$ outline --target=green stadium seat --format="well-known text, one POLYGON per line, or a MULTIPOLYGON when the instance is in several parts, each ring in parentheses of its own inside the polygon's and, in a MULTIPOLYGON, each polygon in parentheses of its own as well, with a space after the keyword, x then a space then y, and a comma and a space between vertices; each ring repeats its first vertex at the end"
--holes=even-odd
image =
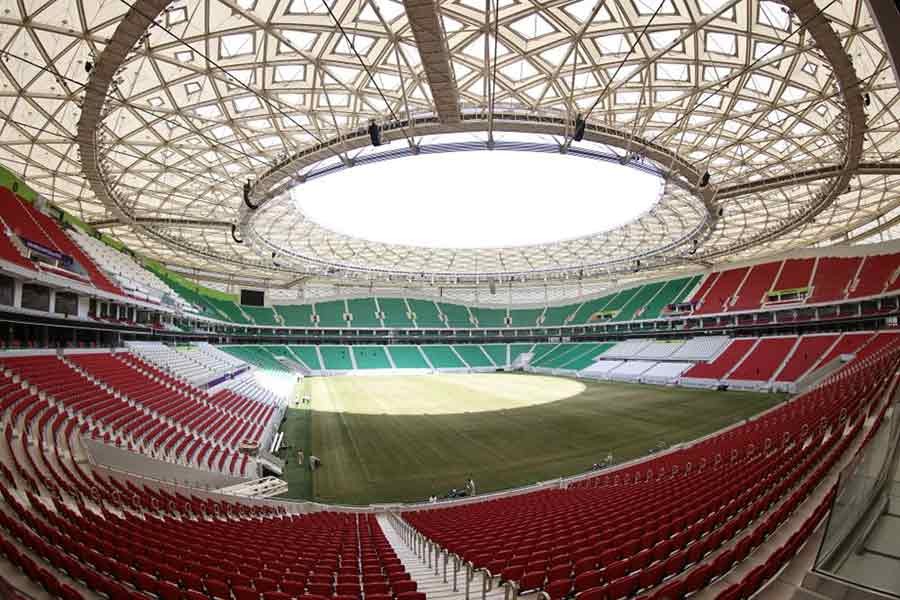
POLYGON ((620 311, 638 292, 643 286, 637 286, 639 287, 630 288, 619 291, 602 310, 605 313, 613 313, 616 311, 620 311))
POLYGON ((559 367, 566 370, 579 371, 588 367, 594 363, 594 359, 613 347, 615 343, 600 343, 598 344, 592 344, 590 348, 586 351, 581 352, 576 356, 572 357, 569 361, 559 367))
POLYGON ((533 364, 541 359, 546 354, 552 351, 559 346, 559 344, 551 343, 541 343, 533 346, 532 350, 533 354, 531 364, 533 364))
POLYGON ((315 304, 315 314, 319 317, 318 326, 325 328, 347 328, 347 323, 344 318, 346 311, 345 303, 342 301, 333 301, 318 303, 315 304))
POLYGON ((482 349, 480 345, 466 344, 454 345, 453 348, 460 357, 466 362, 468 366, 474 368, 489 367, 493 367, 494 365, 490 358, 482 349))
POLYGON ((391 345, 387 349, 397 368, 428 369, 429 365, 423 356, 419 346, 413 346, 391 345))
POLYGON ((465 306, 456 304, 442 303, 437 303, 440 310, 447 318, 447 327, 460 329, 473 327, 470 317, 469 309, 465 306))
POLYGON ((507 356, 508 352, 508 344, 482 344, 481 347, 490 357, 496 366, 502 367, 508 364, 508 360, 507 356))
POLYGON ((476 307, 472 307, 471 312, 478 323, 478 328, 506 328, 507 309, 496 309, 476 307))
POLYGON ((247 363, 266 371, 283 372, 290 372, 287 368, 275 359, 275 358, 265 347, 259 346, 219 346, 220 349, 247 363))
POLYGON ((636 313, 633 318, 639 320, 658 318, 667 305, 681 302, 691 291, 702 276, 696 276, 694 277, 680 278, 667 281, 658 294, 654 297, 645 305, 643 309, 636 313))
POLYGON ((306 365, 309 369, 316 370, 322 369, 318 354, 315 346, 299 345, 288 346, 289 350, 306 365))
POLYGON ((414 321, 407 315, 410 311, 407 306, 406 301, 402 298, 378 298, 377 301, 380 310, 383 314, 383 323, 385 327, 409 328, 414 327, 414 321))
POLYGON ((539 309, 510 309, 509 313, 512 327, 536 327, 538 318, 545 312, 543 308, 539 309))
POLYGON ((357 369, 378 369, 393 368, 383 346, 367 346, 362 345, 351 347, 357 369))
POLYGON ((548 352, 542 353, 540 357, 535 357, 531 362, 531 366, 547 368, 555 368, 559 366, 560 360, 564 361, 566 356, 571 352, 579 348, 581 344, 571 343, 565 343, 558 345, 548 352))
POLYGON ((319 347, 324 364, 324 368, 330 370, 352 370, 354 367, 349 346, 326 346, 324 345, 319 347))
POLYGON ((515 361, 518 356, 525 353, 531 352, 535 344, 528 343, 526 344, 509 344, 509 360, 511 365, 515 361))
POLYGON ((205 301, 221 314, 220 318, 237 324, 246 325, 253 324, 245 317, 237 303, 231 300, 227 300, 208 296, 205 301))
POLYGON ((415 317, 416 327, 425 329, 446 328, 446 324, 441 320, 439 311, 435 303, 429 300, 407 299, 410 308, 415 317))
POLYGON ((382 327, 382 323, 378 315, 378 309, 374 298, 358 298, 347 301, 348 312, 353 316, 349 326, 355 328, 378 328, 382 327))
POLYGON ((242 309, 246 314, 250 316, 253 321, 256 325, 277 327, 282 325, 276 319, 276 315, 274 311, 271 307, 260 307, 243 305, 242 309))
POLYGON ((434 368, 465 368, 466 366, 453 351, 451 347, 446 345, 423 345, 421 348, 434 368))
POLYGON ((313 309, 312 305, 277 305, 273 308, 283 319, 285 326, 290 327, 313 327, 314 325, 312 321, 313 309))
POLYGON ((577 325, 582 325, 588 323, 592 315, 600 311, 605 310, 608 304, 614 299, 617 294, 612 294, 596 299, 587 301, 581 304, 570 320, 568 324, 577 325))
POLYGON ((543 320, 540 326, 547 327, 552 327, 566 325, 566 319, 572 315, 577 309, 579 305, 567 305, 565 306, 561 306, 547 307, 547 308, 543 315, 543 320))
POLYGON ((617 322, 633 320, 636 313, 644 307, 649 301, 653 299, 664 286, 664 282, 656 282, 639 287, 629 300, 624 303, 612 320, 617 322))

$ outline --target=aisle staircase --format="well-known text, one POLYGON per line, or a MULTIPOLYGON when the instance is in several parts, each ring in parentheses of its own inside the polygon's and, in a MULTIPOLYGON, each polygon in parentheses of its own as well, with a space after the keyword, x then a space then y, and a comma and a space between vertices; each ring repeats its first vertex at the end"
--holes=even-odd
MULTIPOLYGON (((386 537, 407 571, 418 584, 417 591, 425 593, 428 600, 466 600, 466 569, 460 564, 456 578, 457 591, 454 591, 454 564, 452 559, 445 561, 445 555, 435 556, 431 549, 426 546, 419 545, 417 549, 421 555, 417 554, 416 549, 410 548, 398 528, 396 520, 400 517, 394 517, 388 513, 378 513, 377 519, 386 537)), ((482 577, 476 573, 469 585, 468 600, 504 600, 505 589, 501 587, 492 589, 483 596, 482 591, 482 577)))

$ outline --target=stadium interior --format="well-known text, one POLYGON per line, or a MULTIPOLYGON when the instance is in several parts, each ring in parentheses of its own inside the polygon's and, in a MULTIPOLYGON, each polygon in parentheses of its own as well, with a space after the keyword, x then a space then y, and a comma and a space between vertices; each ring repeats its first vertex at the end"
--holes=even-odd
POLYGON ((0 8, 0 600, 137 600, 796 600, 900 598, 900 154, 900 3, 881 0, 8 0, 0 8))

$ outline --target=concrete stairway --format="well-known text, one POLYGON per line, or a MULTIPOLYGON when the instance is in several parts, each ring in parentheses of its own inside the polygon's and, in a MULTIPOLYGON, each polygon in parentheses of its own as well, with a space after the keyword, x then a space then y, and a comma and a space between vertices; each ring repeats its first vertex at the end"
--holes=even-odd
MULTIPOLYGON (((381 513, 376 516, 387 539, 406 569, 418 585, 418 590, 425 593, 428 600, 466 600, 465 583, 465 569, 461 567, 457 577, 458 585, 458 591, 453 591, 452 560, 448 561, 447 570, 447 584, 443 579, 443 558, 437 559, 439 566, 439 574, 435 574, 435 560, 432 556, 430 568, 427 553, 424 559, 419 557, 411 548, 406 545, 403 538, 396 528, 390 516, 386 513, 381 513)), ((482 598, 481 588, 482 584, 480 575, 476 575, 471 583, 469 600, 478 600, 482 598)), ((487 593, 486 600, 504 600, 504 588, 495 588, 487 593)))

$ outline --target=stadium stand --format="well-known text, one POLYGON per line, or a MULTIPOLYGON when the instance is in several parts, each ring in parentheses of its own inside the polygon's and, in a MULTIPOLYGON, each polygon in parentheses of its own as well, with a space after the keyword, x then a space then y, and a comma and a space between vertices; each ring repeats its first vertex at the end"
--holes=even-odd
POLYGON ((732 311, 741 311, 759 309, 766 299, 766 295, 771 289, 781 267, 782 262, 769 262, 755 265, 751 267, 743 282, 737 290, 734 301, 728 308, 732 311))
POLYGON ((801 379, 816 364, 826 351, 834 345, 839 336, 832 334, 822 334, 818 335, 807 335, 802 337, 782 369, 778 373, 774 380, 781 382, 791 382, 801 379))
POLYGON ((634 358, 649 360, 660 360, 669 358, 675 353, 683 348, 685 342, 681 340, 654 340, 634 354, 634 358))
POLYGON ((541 308, 537 309, 510 309, 509 314, 511 321, 510 327, 533 327, 537 326, 538 320, 545 312, 545 308, 541 308))
POLYGON ((383 326, 382 322, 378 315, 379 310, 375 298, 355 298, 347 301, 348 312, 353 316, 350 322, 350 327, 378 328, 383 326))
POLYGON ((444 329, 446 325, 441 317, 441 314, 436 305, 433 301, 415 299, 409 298, 407 301, 411 311, 414 316, 414 320, 417 327, 423 329, 444 329))
POLYGON ((694 364, 687 362, 658 362, 642 373, 640 380, 647 383, 665 384, 676 383, 682 374, 694 364))
POLYGON ((883 293, 889 284, 894 282, 900 262, 900 254, 892 254, 890 255, 869 255, 864 257, 862 266, 849 288, 848 298, 858 298, 877 295, 883 293))
POLYGON ((698 336, 688 340, 668 357, 672 360, 689 361, 709 361, 716 357, 729 344, 731 339, 726 336, 698 336))
POLYGON ((259 346, 221 346, 218 348, 247 363, 255 366, 264 371, 281 372, 288 372, 287 368, 278 361, 275 358, 271 353, 264 348, 259 346))
POLYGON ((392 365, 384 347, 380 346, 351 346, 355 364, 357 369, 391 369, 392 365))
POLYGON ((811 284, 812 275, 816 264, 816 259, 812 258, 805 258, 803 259, 789 259, 784 261, 780 272, 777 279, 772 287, 773 291, 789 290, 794 289, 807 289, 811 284))
POLYGON ((429 369, 430 365, 426 360, 418 346, 391 345, 387 347, 387 351, 391 355, 393 362, 397 368, 404 369, 429 369))
POLYGON ((708 363, 704 362, 699 363, 684 373, 684 378, 702 380, 718 380, 724 378, 739 362, 756 343, 757 339, 742 338, 731 341, 725 349, 715 359, 708 363))
POLYGON ((592 379, 605 379, 611 371, 623 364, 626 361, 616 360, 608 360, 604 358, 595 361, 590 365, 579 372, 580 376, 592 379))
POLYGON ((345 303, 342 299, 338 301, 320 302, 315 304, 315 313, 318 318, 317 324, 319 327, 336 328, 342 328, 347 326, 345 315, 347 311, 345 303))
POLYGON ((507 313, 507 309, 495 309, 479 307, 471 307, 471 312, 479 328, 505 328, 507 325, 506 321, 507 313))
POLYGON ((654 340, 643 338, 638 338, 634 339, 629 339, 618 343, 612 348, 606 351, 604 358, 623 359, 630 359, 638 356, 653 343, 654 345, 654 340))
POLYGON ((540 324, 545 327, 561 326, 567 324, 574 311, 573 307, 569 305, 565 306, 557 306, 547 307, 543 314, 543 320, 540 324))
POLYGON ((452 349, 470 368, 491 368, 495 366, 491 359, 480 345, 462 344, 464 345, 453 345, 452 349))
POLYGON ((430 364, 435 368, 440 369, 450 369, 465 368, 466 366, 450 346, 442 345, 423 345, 421 348, 430 364))
POLYGON ((243 305, 242 304, 241 309, 256 325, 274 327, 282 325, 277 319, 277 316, 272 307, 262 307, 243 305))
POLYGON ((437 305, 441 313, 446 316, 446 322, 448 327, 453 328, 469 328, 473 327, 471 315, 468 307, 462 305, 438 302, 437 305))
POLYGON ((509 350, 510 364, 514 363, 522 354, 531 353, 535 345, 530 343, 522 344, 509 344, 509 350))
POLYGON ((799 340, 795 336, 762 338, 731 372, 727 379, 731 385, 741 381, 766 382, 774 376, 799 340))
POLYGON ((615 344, 609 343, 601 343, 593 345, 588 351, 579 354, 561 366, 562 369, 572 371, 580 371, 592 365, 596 359, 615 344))
POLYGON ((871 333, 866 332, 862 333, 845 333, 841 335, 839 339, 814 367, 816 369, 825 366, 833 360, 841 356, 856 353, 871 337, 871 333))
MULTIPOLYGON (((899 356, 895 348, 853 363, 823 385, 740 426, 681 449, 605 474, 591 476, 564 489, 550 489, 512 496, 490 502, 427 510, 405 511, 404 520, 428 538, 485 573, 485 578, 511 582, 514 592, 540 590, 551 600, 560 600, 574 594, 579 598, 620 598, 639 595, 644 598, 680 600, 714 582, 760 547, 818 487, 852 444, 866 444, 858 441, 870 413, 882 420, 887 404, 880 406, 885 390, 893 386, 899 356), (780 441, 774 450, 759 451, 766 439, 780 441)), ((741 586, 753 593, 795 553, 826 513, 835 489, 828 487, 813 496, 813 508, 793 526, 794 532, 783 546, 770 547, 764 566, 733 587, 725 597, 742 597, 741 586)))
POLYGON ((862 263, 862 258, 858 257, 841 258, 837 257, 820 257, 817 262, 812 285, 812 292, 806 302, 811 303, 818 303, 839 300, 846 297, 847 289, 855 277, 862 263))
POLYGON ((570 316, 567 324, 582 324, 600 320, 599 316, 604 313, 607 306, 614 298, 618 294, 611 294, 596 299, 585 301, 573 311, 571 311, 572 306, 566 307, 569 312, 570 316))
POLYGON ((383 315, 382 321, 385 327, 392 327, 411 328, 415 326, 414 321, 408 316, 411 312, 407 305, 406 300, 399 298, 385 298, 381 297, 377 299, 380 310, 383 315))
POLYGON ((311 346, 306 346, 293 345, 287 346, 287 350, 296 358, 300 360, 306 367, 312 370, 318 370, 322 369, 319 357, 315 347, 311 346))
POLYGON ((2 552, 53 595, 71 600, 83 597, 80 591, 61 581, 62 572, 81 589, 112 598, 211 598, 247 600, 332 597, 351 598, 363 595, 408 600, 424 599, 387 540, 375 515, 323 511, 304 515, 284 514, 283 508, 237 501, 225 496, 198 496, 186 488, 152 487, 94 473, 84 474, 85 481, 101 486, 113 508, 93 508, 82 502, 75 506, 55 499, 51 505, 27 489, 18 498, 5 488, 1 491, 9 513, 3 513, 0 520, 2 552), (164 517, 157 516, 162 505, 170 507, 164 517), (9 540, 16 540, 29 550, 24 552, 9 540))
POLYGON ((627 382, 639 382, 642 374, 657 364, 653 361, 635 360, 631 360, 625 362, 613 369, 609 371, 608 376, 611 380, 627 382))
POLYGON ((616 314, 611 320, 617 322, 634 320, 637 314, 641 313, 646 305, 657 296, 664 286, 666 282, 656 282, 644 285, 637 289, 634 293, 621 307, 616 314))
POLYGON ((151 271, 145 269, 133 260, 130 256, 112 248, 101 241, 74 228, 68 232, 72 238, 103 271, 111 277, 120 288, 130 295, 150 301, 161 303, 166 298, 174 303, 178 303, 185 307, 189 304, 179 296, 163 281, 151 271))
POLYGON ((702 276, 698 275, 693 277, 679 278, 666 281, 657 294, 653 297, 640 309, 634 314, 634 318, 641 320, 659 318, 663 311, 668 305, 683 302, 686 296, 696 285, 702 276))
POLYGON ((532 362, 530 366, 552 369, 563 368, 566 364, 582 354, 589 351, 597 345, 589 341, 588 343, 581 343, 561 344, 551 351, 542 355, 540 359, 532 362))
POLYGON ((329 370, 351 370, 355 368, 353 360, 353 356, 348 346, 320 346, 319 350, 322 356, 323 368, 329 370))
POLYGON ((178 348, 155 342, 126 342, 126 346, 143 359, 147 360, 166 371, 195 385, 204 385, 242 370, 244 363, 206 343, 178 348))
POLYGON ((734 296, 749 270, 746 266, 717 273, 711 285, 703 298, 699 307, 695 309, 694 314, 707 314, 724 312, 734 296))
POLYGON ((311 305, 274 305, 273 308, 280 316, 287 327, 311 327, 313 324, 312 320, 313 314, 313 309, 311 305))
POLYGON ((530 364, 534 364, 539 361, 543 358, 545 354, 552 351, 559 346, 559 344, 553 343, 540 343, 533 345, 531 351, 533 356, 530 364))
POLYGON ((242 325, 248 325, 252 323, 248 316, 244 313, 242 309, 234 300, 210 296, 206 297, 206 303, 214 308, 227 321, 242 325))
POLYGON ((510 363, 510 359, 508 358, 509 350, 509 346, 506 344, 482 344, 481 346, 484 351, 491 359, 497 367, 504 367, 510 363))

